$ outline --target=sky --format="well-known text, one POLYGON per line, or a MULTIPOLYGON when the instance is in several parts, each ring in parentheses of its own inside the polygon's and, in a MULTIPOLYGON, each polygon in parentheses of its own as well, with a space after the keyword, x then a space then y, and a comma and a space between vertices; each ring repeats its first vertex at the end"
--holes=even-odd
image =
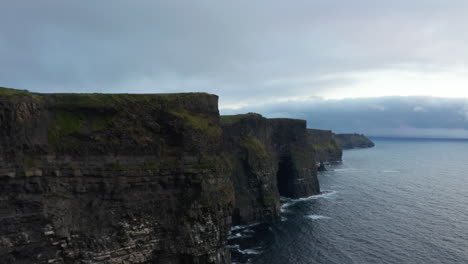
POLYGON ((2 12, 0 19, 0 86, 43 92, 160 93, 175 92, 206 92, 220 95, 220 113, 229 114, 257 111, 269 117, 280 115, 308 119, 310 127, 331 128, 338 131, 359 132, 374 135, 388 135, 443 137, 467 137, 468 83, 468 37, 466 33, 468 0, 392 0, 306 0, 284 1, 258 0, 183 0, 85 0, 75 1, 53 0, 0 0, 2 12), (350 119, 362 125, 349 124, 350 119), (440 115, 442 120, 431 118, 440 115))

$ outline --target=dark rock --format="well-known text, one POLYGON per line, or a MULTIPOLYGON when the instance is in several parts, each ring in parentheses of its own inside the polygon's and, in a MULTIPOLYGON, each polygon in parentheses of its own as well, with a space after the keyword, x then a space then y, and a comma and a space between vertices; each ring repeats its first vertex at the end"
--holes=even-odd
POLYGON ((251 113, 245 115, 221 116, 224 137, 225 149, 229 154, 230 160, 233 167, 231 176, 235 189, 235 209, 233 215, 233 224, 245 224, 263 221, 271 221, 279 218, 280 195, 296 198, 308 196, 319 193, 319 187, 316 175, 316 171, 312 148, 308 143, 304 120, 284 119, 266 119, 260 115, 251 113))
POLYGON ((279 216, 279 195, 297 198, 320 193, 314 155, 319 153, 314 145, 320 140, 311 138, 304 120, 286 119, 268 119, 256 114, 223 117, 221 126, 217 104, 218 96, 200 93, 146 95, 116 94, 38 94, 10 89, 0 88, 0 263, 66 263, 109 264, 113 263, 214 264, 230 263, 230 255, 225 246, 232 220, 235 224, 276 220, 279 216))
POLYGON ((230 226, 232 206, 234 197, 227 161, 222 155, 222 136, 217 105, 217 96, 205 94, 138 95, 63 94, 47 95, 26 93, 0 89, 0 263, 230 263, 229 255, 224 246, 230 226))
POLYGON ((328 170, 326 168, 324 162, 320 162, 319 167, 318 165, 317 171, 321 172, 326 171, 328 170))
POLYGON ((291 119, 281 119, 269 119, 274 131, 273 138, 273 145, 278 154, 279 160, 279 168, 277 173, 277 177, 280 195, 293 198, 297 198, 306 197, 311 195, 320 193, 320 191, 315 163, 313 147, 309 142, 305 120, 291 119))
POLYGON ((328 130, 308 129, 308 138, 310 143, 313 147, 315 155, 315 161, 321 163, 338 162, 342 160, 342 149, 337 142, 333 135, 332 131, 328 130))

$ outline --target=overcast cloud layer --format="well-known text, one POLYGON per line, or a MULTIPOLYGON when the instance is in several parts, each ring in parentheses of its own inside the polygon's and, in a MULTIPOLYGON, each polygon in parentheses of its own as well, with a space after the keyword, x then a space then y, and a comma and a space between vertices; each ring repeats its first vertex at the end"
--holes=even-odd
POLYGON ((399 0, 389 1, 367 0, 298 0, 294 1, 248 0, 229 1, 211 0, 184 1, 180 0, 83 0, 79 1, 49 0, 34 1, 26 0, 0 0, 2 13, 0 17, 0 86, 4 86, 41 92, 86 92, 149 93, 202 91, 220 95, 220 106, 224 112, 235 112, 262 104, 281 107, 285 101, 301 105, 311 98, 339 98, 419 95, 458 98, 468 98, 468 37, 466 33, 468 0, 399 0))
POLYGON ((231 109, 224 110, 222 114, 235 114, 239 112, 258 112, 269 118, 284 117, 306 119, 309 128, 330 129, 338 133, 362 133, 373 136, 408 137, 444 138, 468 138, 468 99, 457 99, 426 97, 381 97, 376 98, 330 100, 316 99, 308 99, 300 101, 288 101, 251 106, 235 110, 231 109))

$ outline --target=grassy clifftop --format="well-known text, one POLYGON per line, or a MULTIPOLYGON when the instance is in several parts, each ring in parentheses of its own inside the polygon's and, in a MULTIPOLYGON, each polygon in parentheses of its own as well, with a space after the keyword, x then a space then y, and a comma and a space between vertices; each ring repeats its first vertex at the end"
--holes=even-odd
POLYGON ((57 150, 100 149, 104 151, 125 146, 129 148, 133 145, 140 148, 160 149, 163 144, 180 144, 176 142, 170 142, 175 134, 186 134, 185 140, 221 137, 221 129, 219 125, 218 96, 205 93, 149 94, 81 94, 77 93, 51 94, 34 93, 26 91, 0 87, 0 107, 9 113, 15 113, 10 117, 12 122, 21 121, 17 125, 22 126, 30 123, 29 131, 35 125, 37 131, 47 130, 48 145, 57 150))

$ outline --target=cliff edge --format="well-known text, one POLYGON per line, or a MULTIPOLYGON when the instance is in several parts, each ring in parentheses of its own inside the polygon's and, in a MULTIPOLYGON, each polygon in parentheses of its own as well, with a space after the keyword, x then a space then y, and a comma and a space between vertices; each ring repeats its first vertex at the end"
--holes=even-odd
POLYGON ((295 119, 267 119, 258 114, 219 117, 217 96, 203 93, 161 94, 41 94, 0 87, 0 263, 125 264, 140 263, 187 264, 226 264, 231 262, 226 242, 231 225, 279 220, 280 196, 299 198, 320 193, 315 157, 335 156, 337 152, 322 154, 319 144, 334 147, 328 132, 312 132, 306 128, 306 121, 295 119))
POLYGON ((221 116, 225 149, 232 165, 231 177, 235 188, 235 199, 233 215, 233 225, 246 224, 263 221, 273 221, 279 218, 280 195, 293 198, 306 197, 320 192, 312 147, 308 142, 305 120, 289 119, 268 119, 258 114, 250 113, 249 114, 229 116, 221 116))
POLYGON ((338 162, 342 160, 342 154, 343 156, 342 147, 338 143, 331 130, 308 129, 308 139, 310 143, 313 147, 315 155, 315 160, 317 163, 321 163, 338 162))
POLYGON ((228 167, 222 155, 222 131, 219 123, 218 96, 199 93, 151 95, 105 94, 38 94, 2 88, 0 92, 0 259, 4 263, 230 263, 229 254, 224 247, 230 224, 234 195, 228 167))
POLYGON ((343 149, 364 148, 370 148, 375 146, 374 141, 373 143, 370 139, 363 135, 354 133, 355 134, 335 134, 334 137, 336 141, 343 149))

